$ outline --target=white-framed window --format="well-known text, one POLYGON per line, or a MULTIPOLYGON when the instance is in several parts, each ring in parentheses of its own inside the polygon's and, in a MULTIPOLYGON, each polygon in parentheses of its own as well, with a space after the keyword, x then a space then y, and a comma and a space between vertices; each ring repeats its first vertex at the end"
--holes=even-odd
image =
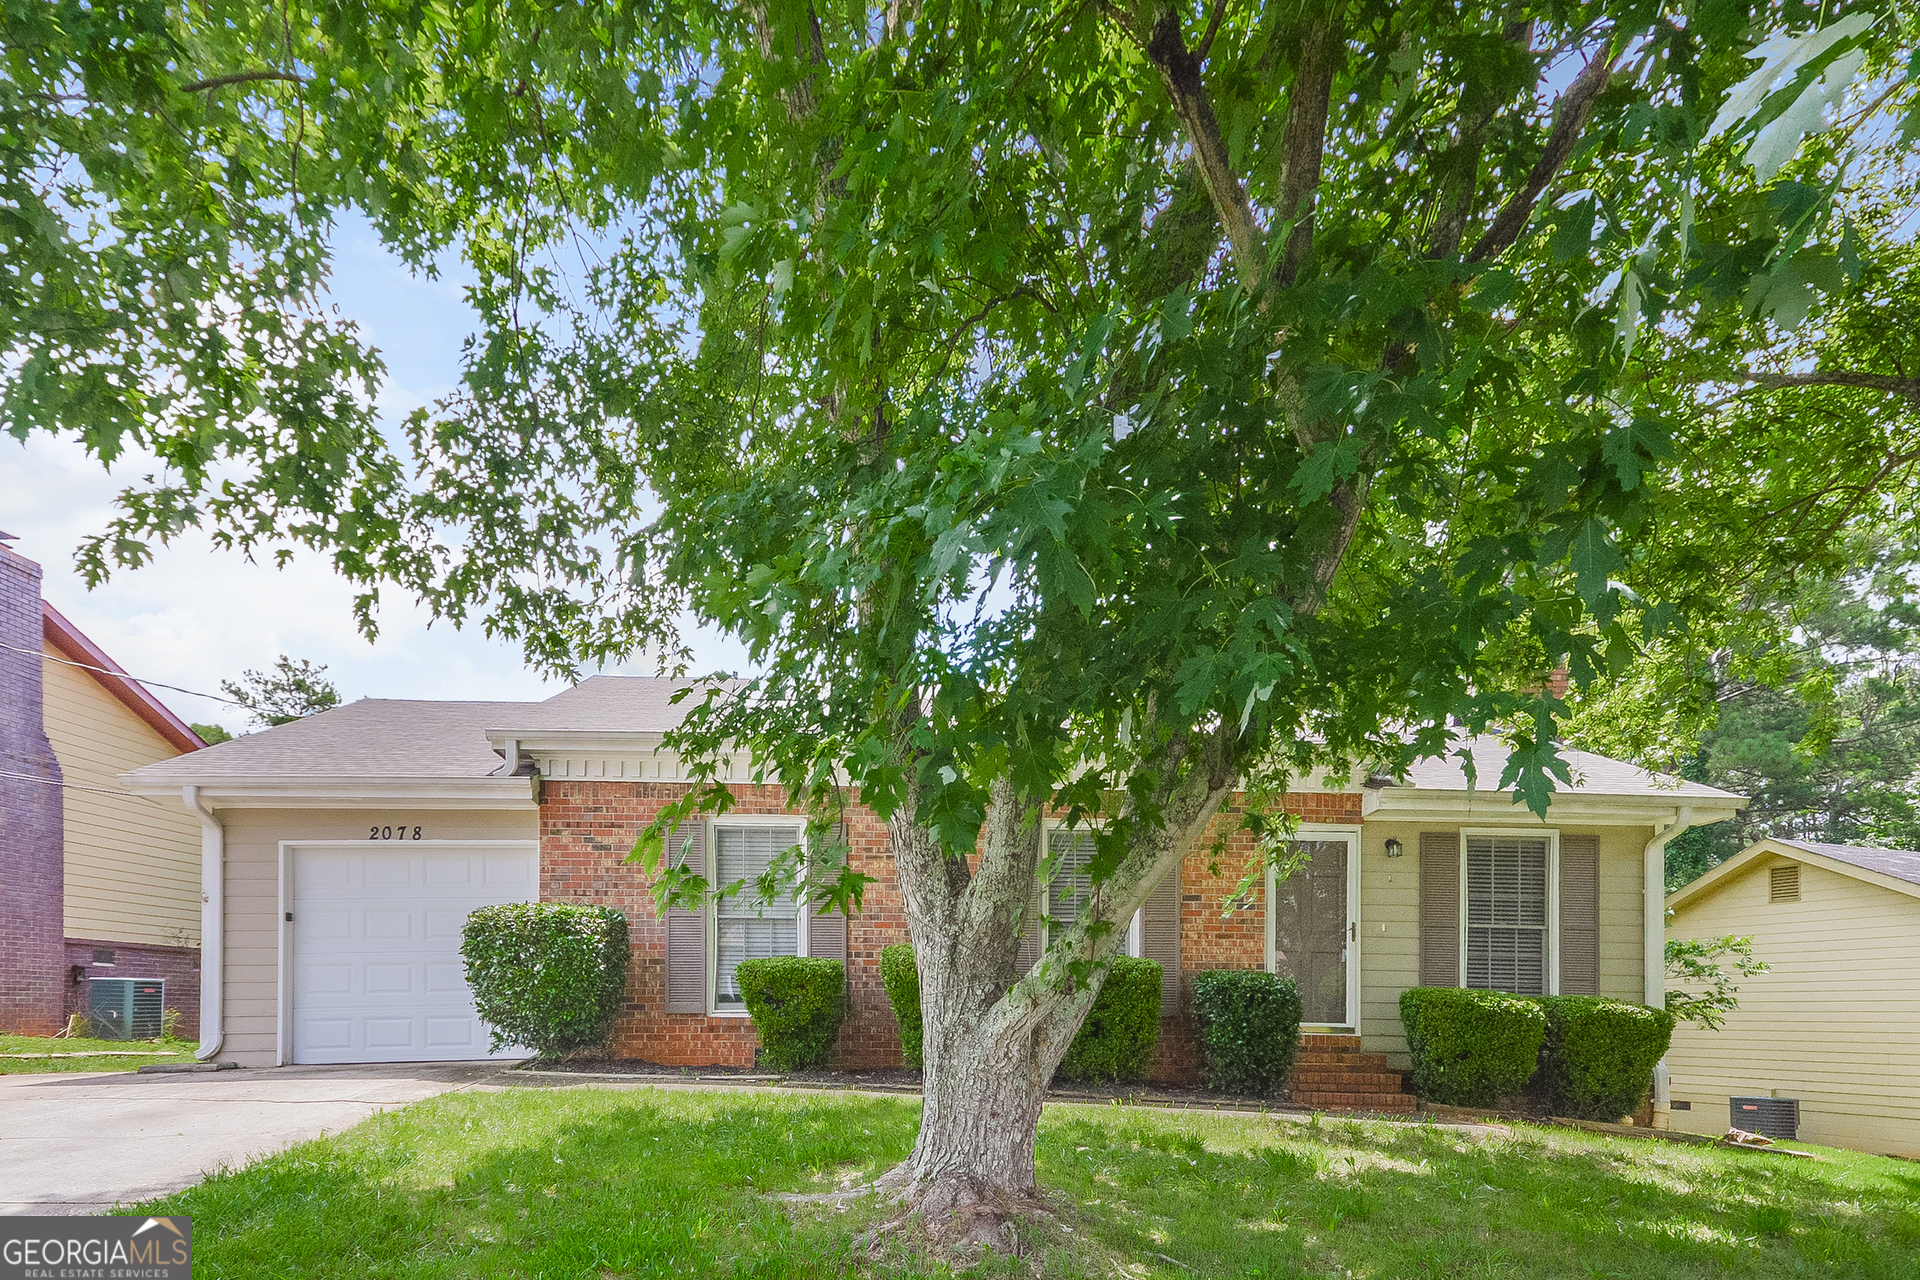
POLYGON ((1461 831, 1461 928, 1462 986, 1532 996, 1558 993, 1558 831, 1488 829, 1461 831))
MULTIPOLYGON (((1069 926, 1076 921, 1090 899, 1092 884, 1089 868, 1097 848, 1093 832, 1083 827, 1070 828, 1062 824, 1048 824, 1047 829, 1047 856, 1057 860, 1053 877, 1046 887, 1045 912, 1050 928, 1069 926)), ((1130 957, 1141 957, 1143 940, 1142 912, 1136 911, 1127 928, 1121 953, 1130 957)))
POLYGON ((793 818, 740 816, 717 819, 708 824, 708 881, 715 889, 744 880, 749 886, 722 901, 709 903, 709 1009, 716 1015, 747 1016, 735 976, 742 960, 806 954, 806 904, 797 884, 789 884, 782 895, 770 902, 762 900, 755 884, 775 859, 805 841, 805 821, 793 818))

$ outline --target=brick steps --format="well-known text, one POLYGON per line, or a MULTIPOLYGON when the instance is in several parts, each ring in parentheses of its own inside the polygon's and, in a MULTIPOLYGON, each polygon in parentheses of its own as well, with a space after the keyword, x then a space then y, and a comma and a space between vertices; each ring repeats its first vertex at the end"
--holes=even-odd
POLYGON ((1388 1067, 1385 1055, 1362 1052, 1359 1036, 1311 1034, 1301 1036, 1301 1048, 1289 1080, 1289 1098, 1294 1104, 1317 1109, 1413 1114, 1417 1100, 1403 1091, 1403 1075, 1388 1067))
POLYGON ((1296 1105, 1325 1110, 1351 1110, 1405 1114, 1414 1114, 1417 1102, 1412 1096, 1401 1093, 1330 1093, 1293 1091, 1289 1099, 1296 1105))

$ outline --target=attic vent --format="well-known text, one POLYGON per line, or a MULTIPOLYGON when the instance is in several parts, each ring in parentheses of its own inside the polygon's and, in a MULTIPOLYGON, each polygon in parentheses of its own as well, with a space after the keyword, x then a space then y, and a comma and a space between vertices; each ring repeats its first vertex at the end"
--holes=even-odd
POLYGON ((1769 899, 1770 903, 1796 902, 1801 900, 1799 865, 1781 865, 1770 868, 1770 886, 1769 899))

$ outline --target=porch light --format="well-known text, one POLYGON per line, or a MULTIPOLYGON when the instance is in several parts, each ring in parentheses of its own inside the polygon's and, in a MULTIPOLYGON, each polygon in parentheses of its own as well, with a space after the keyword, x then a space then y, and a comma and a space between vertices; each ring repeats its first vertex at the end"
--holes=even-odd
POLYGON ((1385 853, 1388 858, 1400 858, 1404 852, 1403 842, 1397 838, 1389 838, 1385 842, 1385 853))

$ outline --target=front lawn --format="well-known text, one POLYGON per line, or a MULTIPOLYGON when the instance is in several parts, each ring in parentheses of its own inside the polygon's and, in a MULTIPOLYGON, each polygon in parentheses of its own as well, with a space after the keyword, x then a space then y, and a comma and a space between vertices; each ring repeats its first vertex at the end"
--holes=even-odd
MULTIPOLYGON (((1475 1277, 1914 1276, 1920 1268, 1920 1165, 1823 1149, 1821 1162, 1520 1126, 1483 1133, 1436 1125, 1199 1115, 1114 1106, 1050 1105, 1038 1147, 1042 1181, 1063 1210, 1057 1223, 1034 1234, 1039 1275, 1069 1277, 1475 1277)), ((783 1206, 765 1192, 829 1190, 874 1175, 901 1157, 912 1143, 918 1101, 826 1095, 650 1090, 519 1090, 439 1096, 233 1172, 140 1210, 194 1215, 197 1277, 541 1277, 777 1280, 864 1274, 889 1280, 927 1273, 904 1255, 869 1266, 851 1259, 849 1237, 874 1217, 872 1207, 783 1206)), ((982 1271, 1027 1273, 1027 1264, 996 1260, 982 1271)))
POLYGON ((119 1041, 82 1038, 61 1038, 0 1035, 0 1074, 97 1071, 131 1071, 146 1064, 190 1061, 194 1045, 182 1040, 148 1041, 119 1041))

